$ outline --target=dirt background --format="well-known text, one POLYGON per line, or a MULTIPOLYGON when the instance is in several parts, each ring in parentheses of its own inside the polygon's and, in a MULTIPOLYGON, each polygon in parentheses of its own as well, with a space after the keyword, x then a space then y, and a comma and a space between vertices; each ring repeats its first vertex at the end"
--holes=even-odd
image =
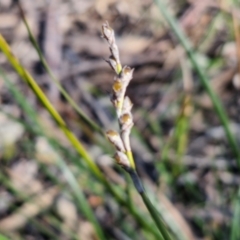
MULTIPOLYGON (((49 65, 65 89, 85 113, 105 130, 116 125, 116 118, 109 97, 114 74, 105 60, 110 54, 107 44, 101 36, 101 24, 107 20, 114 30, 122 64, 130 66, 135 69, 133 78, 126 92, 134 104, 133 111, 135 127, 131 141, 139 173, 146 186, 154 192, 165 208, 187 234, 187 239, 229 239, 233 213, 234 200, 240 181, 236 159, 227 140, 222 126, 209 98, 177 39, 164 20, 154 2, 150 1, 85 0, 54 0, 50 1, 36 0, 25 0, 21 3, 32 31, 37 40, 49 65)), ((62 221, 63 227, 72 231, 81 239, 94 239, 91 225, 82 217, 68 197, 42 173, 36 159, 49 168, 63 182, 62 176, 53 165, 54 153, 43 138, 34 136, 19 123, 0 112, 0 162, 2 174, 8 178, 15 188, 29 196, 35 196, 34 200, 43 203, 36 211, 26 208, 27 203, 13 194, 5 184, 0 184, 0 230, 5 229, 12 239, 53 239, 31 223, 32 219, 50 229, 61 239, 72 239, 59 227, 53 227, 48 218, 53 215, 62 221), (19 211, 23 211, 28 217, 19 220, 19 211)), ((240 99, 239 95, 240 79, 238 68, 238 49, 235 39, 239 31, 240 7, 236 7, 232 10, 226 1, 183 1, 175 1, 169 0, 167 6, 187 35, 197 53, 198 63, 205 72, 212 87, 220 98, 229 117, 231 130, 240 143, 240 99), (232 17, 237 24, 237 29, 233 27, 232 17)), ((46 73, 33 46, 29 40, 26 29, 21 19, 15 0, 0 0, 0 32, 5 38, 24 67, 29 70, 71 129, 84 144, 97 163, 101 165, 109 179, 117 184, 122 184, 121 174, 114 166, 110 156, 100 147, 93 143, 92 139, 94 134, 67 102, 46 73)), ((90 187, 81 179, 84 191, 97 216, 110 239, 128 239, 119 225, 126 216, 116 217, 116 211, 105 210, 113 201, 92 192, 90 187)), ((71 147, 27 85, 23 83, 8 63, 4 55, 0 52, 0 64, 12 82, 18 87, 38 113, 42 123, 51 136, 55 137, 66 149, 71 147)), ((0 76, 0 97, 1 109, 24 122, 28 118, 18 105, 0 76)), ((128 219, 134 228, 139 228, 132 219, 128 219)), ((152 239, 140 234, 138 239, 152 239)))

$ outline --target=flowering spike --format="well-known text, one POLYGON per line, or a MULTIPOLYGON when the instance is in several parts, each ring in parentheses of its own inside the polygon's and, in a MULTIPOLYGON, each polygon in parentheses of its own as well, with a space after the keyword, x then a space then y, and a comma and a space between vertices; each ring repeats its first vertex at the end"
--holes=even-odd
POLYGON ((115 42, 115 38, 114 31, 112 28, 111 29, 107 21, 102 25, 102 37, 106 39, 110 47, 110 50, 111 54, 110 58, 108 62, 113 69, 114 69, 117 74, 121 74, 120 73, 122 69, 121 62, 120 64, 119 52, 118 48, 115 42))
POLYGON ((110 142, 115 146, 118 151, 114 156, 119 165, 131 167, 131 169, 135 170, 135 165, 131 150, 130 141, 129 137, 131 129, 133 125, 133 119, 131 111, 133 105, 131 101, 128 97, 125 97, 127 87, 133 76, 134 69, 128 66, 122 67, 119 57, 119 52, 118 47, 116 44, 113 28, 112 30, 107 22, 102 25, 102 35, 108 42, 111 54, 111 55, 107 61, 110 66, 117 74, 114 80, 110 97, 110 99, 116 111, 120 127, 120 131, 121 135, 114 131, 110 130, 106 134, 110 142))

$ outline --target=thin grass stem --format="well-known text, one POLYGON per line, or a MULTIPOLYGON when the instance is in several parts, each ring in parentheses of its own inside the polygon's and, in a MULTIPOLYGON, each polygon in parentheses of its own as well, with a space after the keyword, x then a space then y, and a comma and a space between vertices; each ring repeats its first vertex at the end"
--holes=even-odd
POLYGON ((104 135, 104 133, 100 126, 99 126, 86 115, 79 107, 76 103, 71 97, 64 89, 61 85, 56 77, 50 68, 42 53, 42 52, 33 34, 27 21, 23 10, 20 3, 20 0, 18 0, 18 5, 22 19, 27 30, 29 37, 29 38, 37 52, 39 56, 39 58, 46 71, 49 75, 52 80, 53 80, 57 87, 69 103, 73 108, 94 130, 104 135))
MULTIPOLYGON (((57 164, 60 169, 63 173, 69 185, 73 191, 76 198, 79 209, 80 209, 93 225, 99 238, 103 240, 106 239, 100 226, 97 220, 96 219, 94 214, 78 184, 77 181, 67 165, 57 153, 57 164)), ((8 80, 8 79, 4 78, 5 82, 6 82, 8 87, 10 88, 14 95, 18 94, 19 96, 20 94, 8 80)), ((35 121, 33 125, 38 128, 38 131, 34 133, 45 132, 34 118, 35 121)), ((21 105, 27 106, 25 105, 27 105, 29 110, 31 107, 29 104, 25 103, 21 105)), ((54 148, 56 147, 49 141, 49 144, 54 148)), ((32 110, 31 108, 31 112, 34 112, 33 108, 32 110)), ((25 99, 22 97, 21 95, 21 99, 25 99)), ((2 72, 0 68, 0 73, 2 72)))
POLYGON ((131 207, 125 198, 123 193, 115 190, 113 187, 101 172, 97 166, 83 146, 78 140, 74 134, 70 131, 64 121, 49 101, 48 99, 32 77, 26 69, 22 66, 14 55, 13 55, 9 46, 1 34, 0 35, 0 48, 5 55, 12 66, 22 79, 28 84, 50 114, 64 133, 74 148, 88 166, 90 170, 106 187, 109 191, 122 206, 126 207, 138 222, 142 226, 147 230, 152 233, 153 233, 157 240, 159 238, 159 234, 143 216, 139 212, 139 210, 134 207, 131 207))
POLYGON ((240 224, 240 189, 238 189, 238 192, 236 197, 235 198, 233 212, 233 217, 231 226, 231 230, 230 239, 232 240, 236 240, 240 239, 239 222, 240 224))
POLYGON ((219 98, 213 90, 206 75, 203 71, 198 63, 191 45, 189 41, 183 32, 181 28, 174 17, 171 15, 168 9, 165 5, 162 0, 155 0, 156 4, 158 7, 161 13, 164 17, 168 23, 179 40, 181 44, 185 50, 194 68, 198 74, 200 80, 202 84, 209 96, 212 102, 216 112, 224 128, 227 138, 232 149, 236 156, 237 160, 238 167, 240 167, 240 153, 238 145, 235 138, 232 133, 230 129, 229 122, 229 120, 225 111, 219 98))
POLYGON ((165 225, 164 226, 164 222, 162 221, 158 212, 154 207, 148 197, 145 192, 143 192, 140 194, 146 206, 159 230, 162 236, 162 239, 167 240, 172 240, 172 239, 169 234, 165 225))

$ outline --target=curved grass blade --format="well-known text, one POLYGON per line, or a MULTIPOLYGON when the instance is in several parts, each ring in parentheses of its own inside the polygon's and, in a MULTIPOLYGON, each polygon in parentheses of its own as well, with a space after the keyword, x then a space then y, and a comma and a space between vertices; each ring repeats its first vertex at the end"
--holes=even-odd
POLYGON ((118 202, 121 205, 127 208, 137 221, 142 226, 156 237, 156 239, 159 239, 159 232, 139 213, 139 209, 136 209, 136 207, 130 206, 128 201, 125 198, 125 194, 122 192, 116 190, 105 177, 99 169, 88 153, 83 146, 78 140, 75 135, 71 132, 62 118, 49 101, 48 99, 32 77, 26 69, 22 66, 14 55, 13 55, 9 46, 1 34, 0 35, 0 48, 7 58, 9 62, 15 70, 26 83, 30 86, 33 91, 56 122, 61 130, 62 130, 74 148, 77 152, 82 157, 84 161, 87 165, 92 173, 101 181, 118 202))
POLYGON ((161 13, 164 17, 168 23, 179 40, 181 44, 185 50, 192 64, 199 76, 199 78, 202 84, 209 96, 212 102, 216 112, 223 126, 228 140, 230 145, 231 145, 232 149, 236 156, 238 165, 240 168, 240 153, 239 148, 237 142, 230 129, 229 124, 229 120, 225 111, 219 98, 213 90, 210 84, 206 75, 201 68, 197 62, 194 52, 189 41, 181 29, 181 28, 174 17, 172 16, 165 5, 162 0, 155 0, 156 4, 158 7, 161 13))
MULTIPOLYGON (((64 175, 69 185, 73 191, 75 196, 77 199, 78 206, 79 208, 93 225, 99 238, 103 240, 106 239, 98 222, 96 219, 94 214, 78 184, 73 174, 67 165, 57 153, 57 164, 64 175)), ((11 84, 9 80, 4 77, 4 79, 11 92, 15 95, 18 95, 18 99, 20 98, 24 109, 26 105, 30 111, 30 114, 34 114, 33 115, 35 119, 31 119, 35 121, 34 122, 33 125, 38 129, 37 133, 42 132, 40 133, 44 133, 44 131, 38 123, 38 122, 35 117, 36 115, 31 107, 26 101, 24 103, 23 100, 24 100, 23 96, 20 96, 20 92, 17 91, 15 87, 11 84)), ((54 145, 49 141, 48 141, 50 145, 54 148, 54 145)), ((0 75, 2 72, 1 67, 0 69, 0 75)))
POLYGON ((233 217, 231 227, 231 232, 230 239, 232 240, 236 240, 240 239, 239 222, 240 224, 240 190, 239 188, 238 193, 236 197, 234 202, 233 217))
POLYGON ((71 97, 64 89, 61 85, 56 77, 48 65, 47 61, 46 61, 38 44, 31 30, 27 21, 23 10, 19 1, 18 0, 18 5, 22 19, 27 30, 29 37, 29 38, 37 52, 39 56, 39 58, 44 67, 46 71, 49 75, 52 80, 53 80, 57 87, 69 103, 82 118, 96 131, 102 134, 104 134, 104 133, 100 126, 99 126, 86 115, 79 107, 76 103, 71 97))

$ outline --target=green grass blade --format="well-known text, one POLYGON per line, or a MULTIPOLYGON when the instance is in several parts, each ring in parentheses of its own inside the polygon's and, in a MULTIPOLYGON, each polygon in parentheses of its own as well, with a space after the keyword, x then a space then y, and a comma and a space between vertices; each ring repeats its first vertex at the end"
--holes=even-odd
POLYGON ((67 181, 71 187, 74 192, 79 204, 80 209, 82 210, 84 214, 93 224, 95 228, 97 235, 100 239, 106 239, 100 226, 93 213, 93 212, 82 191, 80 191, 79 186, 73 174, 69 169, 66 163, 59 157, 58 161, 58 165, 61 170, 63 173, 67 181))
POLYGON ((166 228, 166 227, 161 219, 159 214, 157 210, 155 209, 145 192, 144 192, 140 194, 146 206, 155 222, 162 236, 162 238, 160 239, 167 240, 172 240, 172 239, 169 234, 166 228))
POLYGON ((0 233, 0 240, 11 240, 9 238, 5 236, 0 233))
POLYGON ((59 126, 59 127, 64 133, 74 148, 77 152, 83 159, 88 166, 90 170, 105 186, 118 202, 121 205, 127 208, 137 221, 140 225, 153 234, 158 239, 159 235, 158 231, 145 219, 136 207, 130 206, 128 202, 125 198, 125 193, 116 190, 105 177, 99 169, 88 153, 73 133, 69 130, 64 121, 49 101, 43 92, 29 73, 19 62, 15 56, 13 55, 9 46, 1 34, 0 35, 0 48, 7 58, 9 62, 15 70, 20 76, 31 88, 36 95, 40 100, 44 106, 48 111, 59 126))
MULTIPOLYGON (((95 217, 93 212, 86 199, 77 182, 73 174, 69 169, 66 163, 62 160, 60 156, 58 155, 57 163, 59 167, 63 173, 69 185, 73 191, 78 201, 80 210, 82 210, 84 214, 90 222, 92 222, 95 228, 97 234, 100 239, 104 240, 105 238, 101 228, 95 217)), ((36 115, 30 105, 26 102, 24 98, 21 94, 15 87, 5 76, 3 76, 5 81, 11 92, 12 92, 14 96, 17 95, 17 99, 21 101, 21 104, 24 109, 25 107, 27 105, 27 109, 32 116, 36 116, 36 115)), ((44 131, 41 128, 41 126, 39 126, 37 121, 36 121, 32 124, 38 129, 37 133, 41 132, 43 134, 44 131)), ((0 74, 3 75, 2 71, 0 67, 0 74)), ((49 142, 52 147, 54 147, 52 143, 50 142, 49 142)))
POLYGON ((233 217, 231 227, 231 238, 229 239, 233 240, 237 240, 240 239, 239 222, 240 224, 240 188, 238 191, 237 197, 236 195, 235 202, 233 212, 233 217))
POLYGON ((50 68, 42 53, 42 52, 31 30, 27 21, 23 10, 19 1, 18 4, 20 11, 21 16, 28 33, 30 41, 31 41, 39 56, 40 60, 44 67, 46 71, 49 75, 56 85, 57 87, 69 103, 82 118, 95 130, 102 134, 104 134, 104 133, 100 126, 99 126, 86 115, 79 107, 76 103, 71 97, 64 89, 61 85, 56 77, 50 68))
POLYGON ((25 70, 23 66, 21 65, 17 59, 12 53, 10 48, 4 38, 0 34, 0 48, 7 58, 15 70, 20 76, 31 88, 42 103, 51 115, 58 125, 59 127, 65 134, 76 150, 83 158, 91 170, 98 178, 103 179, 103 177, 100 171, 96 165, 92 160, 88 153, 82 145, 77 139, 75 135, 69 130, 66 124, 62 118, 50 102, 41 89, 29 73, 29 72, 25 70))
POLYGON ((162 0, 155 0, 156 4, 158 7, 161 13, 164 17, 172 29, 179 40, 181 44, 185 50, 192 64, 199 76, 199 78, 202 84, 209 96, 212 102, 216 112, 219 118, 220 119, 225 130, 226 135, 230 145, 237 158, 237 163, 240 168, 240 153, 238 145, 235 138, 232 133, 229 126, 229 120, 219 98, 212 89, 207 77, 197 62, 194 52, 189 41, 181 29, 175 18, 171 15, 169 11, 165 5, 162 0))

